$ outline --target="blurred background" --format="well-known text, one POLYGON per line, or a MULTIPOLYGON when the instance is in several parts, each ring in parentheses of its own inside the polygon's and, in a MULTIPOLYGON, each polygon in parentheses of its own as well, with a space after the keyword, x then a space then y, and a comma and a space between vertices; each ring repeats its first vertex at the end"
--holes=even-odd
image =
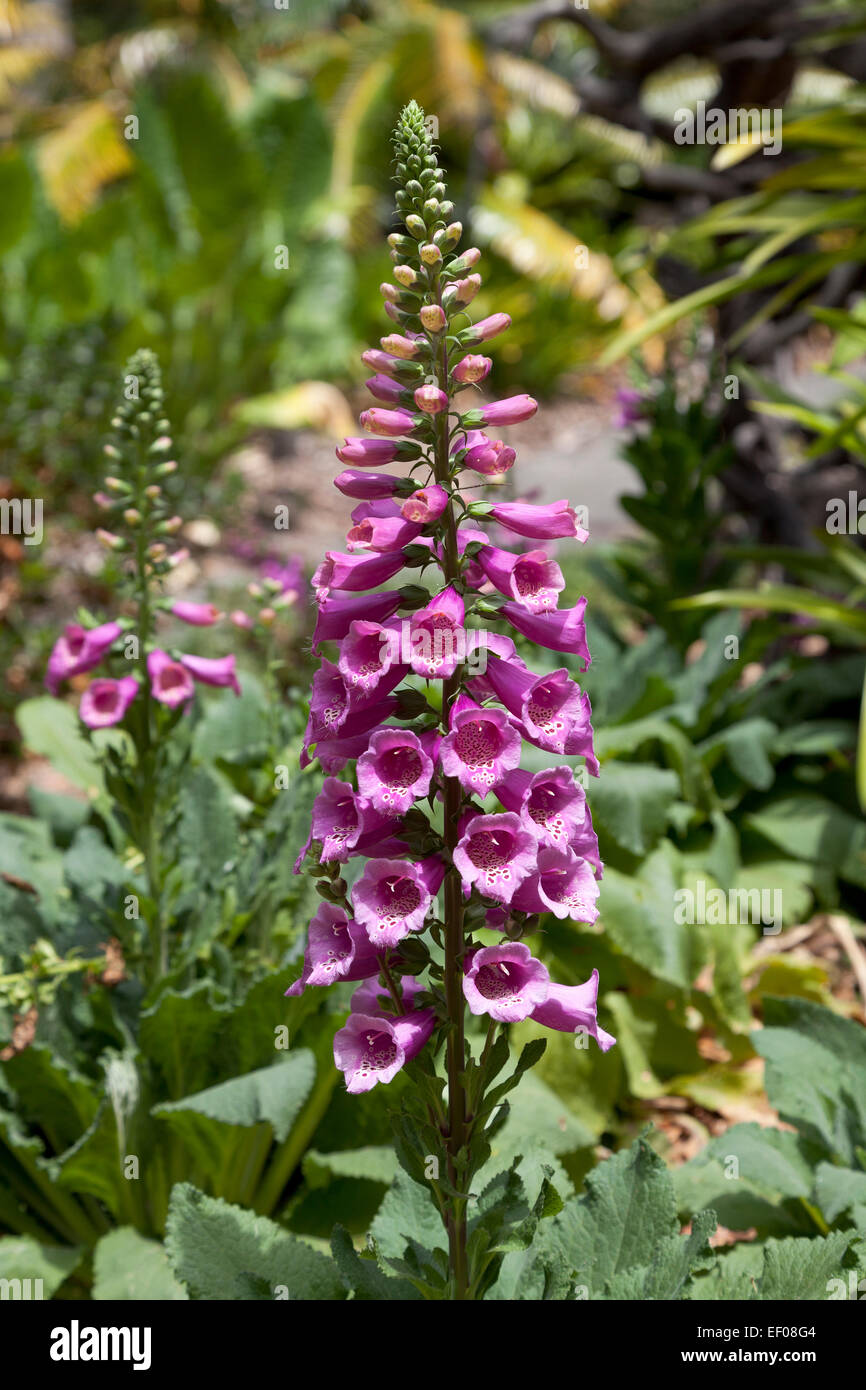
MULTIPOLYGON (((861 1020, 866 989, 866 753, 860 713, 866 652, 866 571, 859 506, 866 447, 866 6, 863 0, 612 0, 439 4, 415 0, 66 0, 0 0, 0 498, 44 498, 44 543, 0 534, 0 810, 28 814, 69 785, 46 760, 51 734, 14 714, 40 693, 47 650, 77 605, 109 612, 113 569, 94 539, 103 445, 125 359, 141 345, 158 351, 174 426, 189 559, 177 581, 185 594, 231 605, 264 565, 291 565, 296 602, 278 632, 284 694, 310 687, 308 578, 325 547, 340 545, 351 505, 333 491, 334 449, 367 399, 360 353, 387 331, 378 285, 390 272, 385 237, 393 224, 389 137, 399 108, 415 97, 433 117, 466 244, 481 247, 483 286, 472 315, 506 310, 514 325, 493 354, 489 396, 529 391, 542 407, 531 423, 506 432, 519 460, 500 485, 512 497, 570 500, 588 508, 591 541, 579 557, 561 555, 570 595, 588 594, 593 665, 587 675, 604 772, 590 799, 606 866, 599 933, 551 921, 545 939, 560 979, 575 980, 588 959, 606 982, 605 1020, 622 1045, 600 1061, 551 1047, 537 1074, 582 1128, 568 1170, 577 1181, 593 1159, 652 1118, 667 1158, 681 1164, 737 1120, 770 1122, 761 1062, 748 1038, 769 994, 861 1020), (670 920, 671 893, 697 877, 727 887, 779 890, 783 907, 779 936, 746 924, 696 931, 670 920), (765 135, 727 132, 719 143, 682 140, 683 112, 763 112, 765 135), (274 532, 276 504, 289 503, 291 530, 274 532)), ((302 1187, 292 1229, 322 1235, 325 1218, 302 1187)), ((211 742, 220 777, 241 778, 242 752, 221 753, 225 722, 211 742)), ((758 1230, 814 1233, 803 1214, 758 1230)), ((720 1203, 722 1222, 741 1230, 756 1221, 720 1203)), ((350 1144, 334 1117, 319 1148, 350 1144)))

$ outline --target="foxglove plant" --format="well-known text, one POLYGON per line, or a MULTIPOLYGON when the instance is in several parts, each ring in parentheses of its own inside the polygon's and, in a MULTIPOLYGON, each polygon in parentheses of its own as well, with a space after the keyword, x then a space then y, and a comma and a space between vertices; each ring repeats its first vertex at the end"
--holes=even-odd
MULTIPOLYGON (((336 455, 346 467, 335 482, 341 493, 357 501, 344 552, 328 552, 313 579, 319 608, 313 649, 330 646, 314 682, 302 762, 317 757, 328 776, 315 808, 307 851, 324 905, 312 923, 302 977, 287 992, 342 979, 361 980, 348 1021, 335 1037, 334 1056, 351 1093, 367 1091, 411 1065, 414 1084, 398 1133, 398 1155, 416 1181, 428 1177, 448 1235, 448 1257, 440 1295, 460 1299, 482 1297, 499 1257, 489 1228, 466 1220, 473 1176, 489 1156, 503 1096, 544 1048, 530 1043, 508 1081, 491 1086, 510 1055, 501 1026, 529 1018, 553 1030, 587 1032, 604 1051, 615 1042, 596 1023, 597 974, 579 986, 557 986, 523 940, 544 913, 592 923, 602 868, 583 789, 568 765, 530 774, 519 767, 524 742, 553 754, 581 756, 596 776, 589 702, 566 668, 535 674, 519 656, 514 638, 588 661, 583 601, 561 610, 562 572, 543 545, 515 555, 491 543, 482 522, 537 542, 588 538, 566 500, 544 506, 471 500, 479 478, 505 472, 515 452, 486 431, 530 418, 537 405, 528 395, 457 409, 454 395, 486 379, 492 363, 474 350, 508 328, 509 316, 497 312, 473 324, 465 308, 479 290, 478 249, 456 250, 461 236, 420 106, 413 102, 401 114, 395 137, 397 205, 404 229, 389 236, 394 282, 381 287, 393 331, 362 358, 374 373, 366 385, 379 403, 360 416, 365 435, 347 439, 336 455), (466 1009, 489 1024, 480 1055, 473 1057, 466 1030, 466 1009), (433 572, 432 593, 419 583, 383 590, 404 569, 433 572), (350 891, 342 877, 342 865, 359 855, 365 862, 350 891), (376 471, 393 463, 409 465, 405 478, 376 471), (502 620, 502 634, 481 626, 502 620)), ((436 1273, 414 1268, 414 1278, 426 1290, 436 1273)))
MULTIPOLYGON (((182 723, 201 685, 240 691, 233 654, 217 658, 164 650, 156 629, 161 613, 192 627, 210 627, 224 616, 211 604, 172 599, 164 594, 165 579, 187 553, 169 548, 182 523, 166 495, 166 483, 176 472, 158 361, 148 349, 130 357, 125 370, 123 398, 112 421, 113 436, 104 449, 111 470, 94 498, 115 529, 98 529, 99 542, 119 561, 118 618, 93 625, 89 613, 66 628, 55 644, 48 662, 45 683, 51 694, 58 694, 64 682, 107 664, 110 674, 94 676, 80 697, 79 714, 89 734, 119 725, 127 736, 115 743, 99 743, 107 784, 144 871, 144 914, 148 940, 140 968, 150 982, 165 972, 167 964, 167 912, 163 901, 168 829, 176 813, 177 776, 188 754, 188 734, 182 723)), ((129 959, 137 954, 136 944, 124 942, 129 959)))

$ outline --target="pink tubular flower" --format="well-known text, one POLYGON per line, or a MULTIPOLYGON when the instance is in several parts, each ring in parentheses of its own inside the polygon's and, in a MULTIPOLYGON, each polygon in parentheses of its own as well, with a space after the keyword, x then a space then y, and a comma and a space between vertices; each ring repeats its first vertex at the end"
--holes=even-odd
POLYGON ((392 947, 412 932, 421 930, 435 895, 444 877, 445 865, 436 856, 419 862, 397 859, 371 859, 352 889, 352 902, 356 918, 364 927, 375 948, 392 947))
POLYGON ((396 437, 409 434, 415 429, 417 422, 415 416, 406 409, 389 410, 376 407, 372 407, 361 414, 360 421, 364 429, 373 434, 384 435, 388 437, 396 437))
POLYGON ((341 907, 323 901, 310 923, 302 974, 284 993, 291 998, 301 996, 307 986, 327 986, 339 980, 363 980, 379 974, 382 960, 373 949, 365 932, 341 907))
POLYGON ((495 788, 497 797, 506 808, 520 815, 522 824, 535 836, 540 845, 565 849, 589 819, 584 789, 576 782, 571 768, 560 766, 533 774, 518 768, 509 772, 495 788))
POLYGON ((486 578, 501 593, 512 599, 529 613, 542 613, 557 607, 559 595, 565 587, 562 572, 558 564, 549 558, 542 549, 516 554, 491 546, 485 546, 474 558, 486 578))
POLYGON ((470 468, 486 476, 497 476, 509 470, 515 462, 516 454, 513 448, 506 446, 502 440, 489 440, 486 435, 478 431, 471 431, 469 437, 476 436, 477 442, 472 443, 462 461, 462 467, 470 468))
POLYGON ((223 615, 213 604, 202 604, 184 601, 179 601, 171 606, 171 613, 180 620, 188 624, 196 626, 210 626, 219 620, 223 615))
POLYGON ((471 818, 466 825, 462 837, 453 852, 453 863, 460 873, 465 892, 475 885, 481 894, 506 904, 511 902, 516 889, 535 868, 536 842, 514 813, 506 812, 489 815, 480 814, 471 818))
POLYGON ((575 538, 584 543, 588 538, 588 533, 578 524, 576 515, 565 499, 541 507, 525 503, 498 503, 493 506, 489 514, 492 519, 516 534, 534 539, 575 538))
POLYGON ((422 526, 405 518, 399 505, 391 498, 361 502, 351 514, 354 524, 347 534, 347 548, 350 554, 361 550, 385 553, 400 550, 420 533, 422 526))
POLYGON ((313 587, 325 598, 332 589, 356 592, 376 587, 389 581, 404 565, 403 554, 349 554, 327 551, 323 562, 313 575, 313 587))
POLYGON ((336 1066, 344 1073, 348 1093, 355 1094, 367 1092, 377 1084, 390 1082, 401 1068, 425 1046, 432 1033, 435 1022, 435 1012, 429 1009, 415 1011, 402 1016, 398 1015, 350 1013, 346 1023, 334 1036, 334 1058, 336 1066))
POLYGON ((238 697, 241 693, 235 670, 235 658, 233 654, 220 658, 207 658, 181 653, 180 662, 193 676, 196 681, 210 686, 231 688, 238 697))
POLYGON ((369 439, 362 437, 347 437, 342 446, 336 450, 336 455, 343 463, 360 467, 380 467, 392 462, 398 457, 398 446, 387 439, 369 439))
POLYGON ((172 709, 193 699, 195 691, 193 678, 186 666, 174 660, 164 650, 156 649, 147 654, 147 669, 153 698, 172 709))
POLYGON ((79 709, 80 717, 87 727, 94 729, 115 725, 121 721, 139 689, 138 681, 130 676, 118 680, 99 678, 92 681, 82 696, 79 709))
POLYGON ((453 377, 462 384, 472 384, 481 382, 486 378, 492 367, 492 360, 482 355, 470 354, 461 359, 453 369, 453 377))
POLYGON ((61 682, 75 675, 82 674, 95 668, 123 631, 119 623, 110 622, 91 629, 85 629, 77 624, 67 625, 55 643, 48 661, 45 680, 46 689, 57 696, 61 682))
POLYGON ((400 384, 384 374, 379 373, 366 380, 365 385, 372 395, 379 400, 387 404, 396 404, 402 401, 404 397, 404 389, 400 384))
POLYGON ((358 759, 356 767, 358 788, 361 795, 376 810, 384 814, 402 815, 410 808, 414 801, 428 793, 433 772, 433 764, 416 735, 408 730, 385 728, 372 734, 368 750, 358 759))
POLYGON ((585 670, 589 665, 591 659, 587 645, 584 618, 586 599, 582 597, 572 609, 534 614, 518 603, 506 603, 499 610, 501 615, 508 620, 515 629, 535 644, 554 651, 576 655, 582 658, 585 670))
POLYGON ((401 605, 400 592, 386 592, 345 596, 330 596, 318 605, 317 619, 312 641, 312 651, 316 654, 322 641, 337 641, 346 636, 353 621, 362 617, 377 622, 384 622, 394 614, 401 605))
POLYGON ((574 1033, 585 1032, 595 1040, 603 1053, 615 1044, 616 1039, 598 1026, 596 1012, 598 988, 598 970, 593 970, 590 980, 581 985, 567 986, 551 983, 546 1000, 535 1007, 531 1015, 533 1022, 557 1031, 574 1033))
POLYGON ((520 721, 529 740, 541 748, 562 754, 581 754, 586 756, 590 770, 597 776, 598 765, 592 750, 591 710, 588 698, 579 688, 564 668, 538 676, 511 661, 506 661, 493 654, 489 654, 484 679, 500 701, 520 721))
POLYGON ((338 667, 350 694, 350 699, 356 704, 385 696, 403 677, 407 668, 399 664, 399 637, 391 626, 360 619, 352 622, 341 646, 338 667))
POLYGON ((354 499, 367 500, 391 497, 397 492, 401 480, 386 474, 364 473, 356 469, 349 468, 336 477, 335 485, 342 494, 354 499))
POLYGON ((357 796, 350 784, 329 776, 324 782, 313 804, 311 822, 311 839, 322 843, 321 863, 338 862, 346 863, 350 852, 355 848, 363 828, 363 813, 357 796))
POLYGON ((446 489, 437 484, 433 484, 410 495, 401 505, 402 515, 409 521, 425 525, 437 519, 444 512, 449 500, 449 495, 446 489))
POLYGON ((550 979, 546 967, 531 955, 529 948, 523 942, 510 942, 505 944, 481 948, 468 953, 464 967, 463 991, 471 1011, 475 1016, 485 1014, 500 1022, 519 1022, 532 1015, 534 1009, 547 999, 550 987, 550 979))
POLYGON ((398 701, 393 695, 361 705, 349 713, 338 730, 332 735, 311 735, 300 758, 301 767, 307 767, 311 760, 308 749, 315 742, 315 756, 326 773, 331 774, 341 771, 351 759, 358 758, 368 747, 370 731, 381 725, 396 712, 398 701))
POLYGON ((565 918, 590 923, 596 920, 598 913, 595 903, 599 895, 599 888, 590 864, 567 847, 563 849, 541 848, 537 857, 537 872, 520 885, 513 899, 513 906, 526 912, 551 912, 559 919, 565 918))
POLYGON ((506 426, 521 422, 531 417, 538 409, 537 401, 528 395, 521 394, 487 404, 481 408, 483 426, 506 426))
POLYGON ((446 679, 453 675, 465 650, 464 603, 453 587, 449 586, 423 608, 416 611, 410 618, 411 668, 415 673, 429 678, 446 679))
POLYGON ((507 329, 511 323, 511 317, 505 313, 496 313, 475 323, 460 333, 459 338, 462 345, 470 346, 487 341, 507 329))
POLYGON ((449 732, 442 741, 439 755, 443 771, 447 777, 456 777, 465 790, 483 797, 512 770, 518 767, 521 754, 521 738, 501 710, 481 707, 465 695, 461 695, 452 708, 449 720, 449 732))
POLYGON ((414 392, 414 401, 417 408, 426 414, 435 415, 448 409, 449 401, 447 394, 439 388, 431 384, 418 387, 414 392))

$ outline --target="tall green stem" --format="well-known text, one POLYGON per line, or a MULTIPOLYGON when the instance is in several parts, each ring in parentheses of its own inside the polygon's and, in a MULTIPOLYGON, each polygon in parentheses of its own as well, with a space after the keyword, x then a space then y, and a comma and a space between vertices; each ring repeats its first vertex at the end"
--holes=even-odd
MULTIPOLYGON (((444 882, 445 995, 449 1026, 446 1041, 446 1063, 448 1083, 447 1133, 445 1137, 447 1171, 450 1186, 458 1192, 465 1186, 457 1159, 466 1142, 466 1099, 462 1076, 465 1066, 465 1002, 462 989, 464 941, 463 898, 459 874, 451 864, 444 882)), ((466 1239, 466 1198, 452 1196, 447 1222, 450 1265, 455 1299, 465 1299, 468 1291, 466 1239)), ((462 796, 459 780, 446 776, 443 780, 444 842, 450 860, 457 843, 462 796)), ((456 584, 460 577, 457 530, 453 501, 449 502, 443 515, 444 533, 444 575, 447 585, 456 584)), ((450 489, 450 466, 448 413, 444 411, 437 415, 433 458, 436 481, 450 489)), ((460 688, 462 673, 459 667, 444 684, 441 715, 443 731, 447 733, 450 708, 460 688)), ((449 389, 447 341, 443 337, 436 356, 436 374, 439 387, 447 394, 449 389)))

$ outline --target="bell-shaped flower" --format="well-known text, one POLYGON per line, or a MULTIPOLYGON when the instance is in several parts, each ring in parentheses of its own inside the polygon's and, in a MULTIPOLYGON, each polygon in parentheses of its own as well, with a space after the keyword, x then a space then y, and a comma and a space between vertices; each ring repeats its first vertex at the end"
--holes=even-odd
POLYGON ((460 839, 453 852, 453 863, 460 873, 464 889, 468 893, 473 885, 484 896, 506 904, 510 904, 517 889, 536 867, 537 842, 513 812, 473 815, 465 825, 460 839))
POLYGON ((401 815, 408 811, 414 801, 428 793, 433 772, 433 763, 425 751, 420 739, 411 731, 394 728, 380 729, 372 735, 368 749, 358 760, 356 768, 358 789, 362 797, 376 810, 384 814, 401 815))
POLYGON ((77 624, 68 624, 55 643, 48 661, 45 680, 46 687, 54 696, 58 693, 61 682, 75 675, 82 674, 95 668, 123 631, 119 623, 109 622, 91 629, 85 629, 77 624))
POLYGON ((523 823, 542 845, 554 848, 566 848, 589 818, 584 789, 576 781, 572 770, 565 765, 540 771, 534 774, 518 768, 508 773, 495 789, 497 797, 507 809, 519 814, 523 823))
POLYGON ((513 907, 530 913, 551 912, 558 918, 590 923, 596 920, 598 913, 596 905, 599 889, 591 865, 567 847, 563 849, 541 848, 537 856, 537 871, 520 886, 513 898, 513 907))
POLYGON ((384 591, 380 593, 352 595, 330 595, 317 605, 317 616, 312 642, 312 652, 317 653, 322 641, 339 641, 347 635, 353 621, 362 618, 382 623, 392 616, 401 605, 400 591, 384 591))
POLYGON ((543 1004, 549 994, 550 978, 546 967, 532 955, 528 947, 523 942, 508 942, 500 945, 476 949, 468 953, 464 965, 463 990, 471 1012, 476 1016, 485 1014, 501 1023, 518 1022, 530 1017, 537 1006, 543 1004))
POLYGON ((312 583, 320 598, 327 598, 331 589, 355 592, 375 588, 389 581, 405 565, 402 553, 347 554, 329 551, 314 574, 312 583))
POLYGON ((80 717, 87 727, 94 729, 115 725, 121 721, 139 689, 138 681, 130 676, 118 680, 103 678, 93 680, 82 695, 79 709, 80 717))
POLYGON ((394 946, 411 932, 421 930, 434 898, 444 877, 445 867, 440 858, 434 856, 416 863, 410 860, 392 859, 371 859, 352 888, 352 901, 356 918, 364 926, 373 945, 378 949, 394 946))
POLYGON ((584 616, 587 599, 582 598, 572 608, 539 613, 530 613, 520 603, 505 603, 498 612, 522 635, 535 644, 557 652, 579 656, 584 663, 583 670, 588 667, 591 659, 587 644, 584 616))
POLYGON ((521 738, 502 710, 481 707, 467 695, 461 695, 452 707, 449 718, 449 732, 442 740, 439 757, 446 777, 456 777, 464 789, 483 798, 512 770, 519 766, 521 751, 521 738))
POLYGON ((302 974, 284 993, 291 998, 301 996, 307 986, 327 986, 339 980, 365 980, 378 974, 381 968, 381 957, 375 952, 364 929, 340 907, 323 901, 310 922, 302 974))
POLYGON ((350 694, 350 701, 355 704, 383 698, 403 679, 407 668, 400 661, 399 632, 390 624, 386 625, 360 619, 353 621, 341 645, 338 667, 350 694))
POLYGON ((531 1017, 534 1022, 557 1031, 590 1035, 604 1053, 616 1043, 616 1039, 598 1026, 597 1017, 598 971, 594 969, 588 982, 574 986, 567 986, 551 982, 546 999, 534 1009, 531 1017))
POLYGON ((540 614, 557 608, 559 597, 565 586, 563 574, 558 564, 547 556, 543 550, 535 550, 517 554, 490 545, 480 549, 473 559, 485 578, 502 594, 511 599, 531 614, 540 614))
POLYGON ((449 586, 431 600, 429 604, 413 613, 409 621, 410 650, 409 663, 414 673, 429 678, 446 679, 453 675, 465 653, 466 639, 464 624, 464 603, 453 587, 449 586))
POLYGON ((148 654, 146 662, 152 697, 169 708, 175 708, 191 700, 196 692, 192 675, 185 665, 172 659, 169 654, 160 649, 155 649, 148 654))
POLYGON ((233 654, 220 658, 208 658, 186 654, 181 654, 180 660, 184 667, 192 674, 196 681, 215 687, 230 687, 238 697, 241 693, 235 670, 235 658, 233 654))
POLYGON ((355 1094, 367 1092, 377 1084, 390 1082, 404 1065, 421 1051, 432 1034, 435 1023, 435 1013, 431 1008, 398 1015, 350 1013, 346 1023, 334 1036, 334 1058, 337 1068, 344 1073, 348 1093, 355 1094))
POLYGON ((519 502, 494 504, 488 515, 508 530, 525 537, 544 540, 569 537, 584 542, 588 539, 588 532, 579 525, 576 514, 565 499, 545 505, 535 505, 519 502))

